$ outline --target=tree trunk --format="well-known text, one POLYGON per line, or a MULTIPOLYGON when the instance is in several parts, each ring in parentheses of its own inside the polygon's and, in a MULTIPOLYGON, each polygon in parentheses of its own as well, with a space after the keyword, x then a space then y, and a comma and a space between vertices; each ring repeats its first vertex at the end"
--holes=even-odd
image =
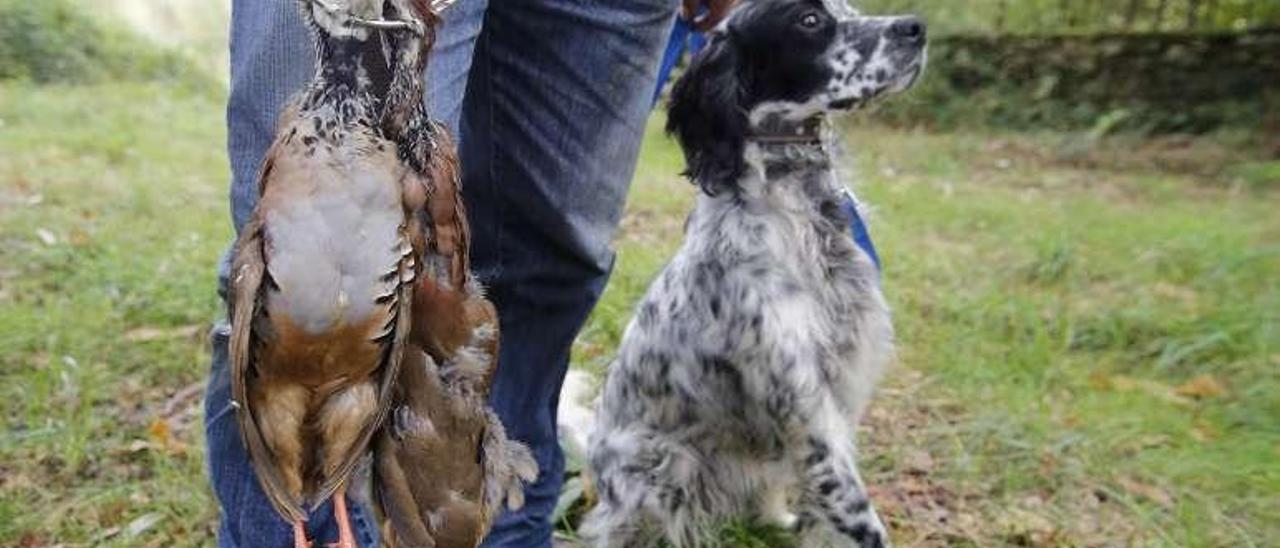
POLYGON ((1142 0, 1129 0, 1128 6, 1125 15, 1124 26, 1125 30, 1132 31, 1134 28, 1142 4, 1142 0))

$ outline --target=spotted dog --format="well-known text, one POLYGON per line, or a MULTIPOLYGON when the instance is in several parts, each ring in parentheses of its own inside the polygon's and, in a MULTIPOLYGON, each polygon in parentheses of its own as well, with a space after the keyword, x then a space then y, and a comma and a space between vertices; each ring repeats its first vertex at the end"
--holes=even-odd
POLYGON ((858 246, 850 230, 856 211, 834 167, 826 115, 856 109, 876 98, 906 90, 919 78, 925 63, 925 27, 916 17, 863 17, 838 0, 756 0, 747 2, 716 29, 673 90, 668 129, 683 147, 691 180, 701 187, 682 247, 649 288, 627 330, 603 388, 588 454, 600 499, 581 529, 594 547, 650 546, 665 540, 676 547, 708 544, 718 523, 733 517, 753 517, 798 531, 804 546, 886 546, 886 530, 871 504, 856 467, 854 429, 893 350, 893 329, 870 250, 858 246))

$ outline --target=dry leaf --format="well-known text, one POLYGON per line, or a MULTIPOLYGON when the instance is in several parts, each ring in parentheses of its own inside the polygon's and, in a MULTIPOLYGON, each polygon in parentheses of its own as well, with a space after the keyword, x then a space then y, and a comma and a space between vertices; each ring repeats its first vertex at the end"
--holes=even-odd
POLYGON ((1031 544, 1037 546, 1049 545, 1056 534, 1056 528, 1052 521, 1036 512, 1015 507, 1000 516, 998 525, 1008 539, 1013 543, 1031 544))
POLYGON ((1222 397, 1226 394, 1226 390, 1220 382, 1208 374, 1203 374, 1179 386, 1175 389, 1175 393, 1179 395, 1199 399, 1205 399, 1222 397))
POLYGON ((83 247, 91 242, 91 238, 88 232, 81 228, 77 227, 72 229, 68 237, 68 242, 72 245, 78 247, 83 247))
POLYGON ((1216 429, 1206 422, 1198 420, 1194 424, 1190 434, 1197 442, 1206 443, 1216 440, 1218 436, 1216 429))
POLYGON ((158 419, 153 421, 147 429, 149 441, 145 442, 146 449, 158 450, 171 455, 181 455, 186 453, 187 449, 187 445, 173 435, 172 428, 168 420, 158 419))
POLYGON ((1108 376, 1104 374, 1094 373, 1090 378, 1090 385, 1101 390, 1111 390, 1119 392, 1139 392, 1172 404, 1181 405, 1190 405, 1192 401, 1181 395, 1172 387, 1156 381, 1119 375, 1115 376, 1108 376))
POLYGON ((147 432, 150 440, 155 443, 162 446, 168 445, 172 440, 172 430, 167 420, 154 420, 149 426, 147 432))
POLYGON ((186 338, 191 338, 197 335, 201 328, 200 324, 172 328, 144 327, 133 329, 126 332, 124 337, 127 342, 148 342, 160 340, 166 340, 186 338))
POLYGON ((55 234, 47 229, 41 228, 36 230, 36 234, 41 241, 43 243, 47 246, 53 246, 57 244, 57 238, 55 234))
POLYGON ((1157 486, 1152 485, 1139 482, 1130 478, 1122 476, 1116 479, 1117 482, 1128 494, 1149 500, 1166 509, 1172 509, 1174 505, 1173 497, 1165 490, 1157 486))
POLYGON ((124 532, 127 537, 136 537, 150 530, 163 520, 164 515, 156 512, 152 512, 143 515, 135 519, 125 528, 124 532))
POLYGON ((933 470, 935 466, 934 460, 928 452, 921 450, 916 450, 910 452, 905 459, 906 470, 910 472, 923 473, 927 473, 933 470))

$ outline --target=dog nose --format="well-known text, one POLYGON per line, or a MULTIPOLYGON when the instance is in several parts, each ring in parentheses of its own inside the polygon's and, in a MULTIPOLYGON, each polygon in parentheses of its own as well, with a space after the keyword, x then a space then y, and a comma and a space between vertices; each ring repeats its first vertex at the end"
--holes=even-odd
POLYGON ((916 17, 904 17, 897 20, 891 24, 887 32, 889 38, 910 44, 917 44, 922 43, 926 40, 927 29, 926 24, 920 19, 916 17))

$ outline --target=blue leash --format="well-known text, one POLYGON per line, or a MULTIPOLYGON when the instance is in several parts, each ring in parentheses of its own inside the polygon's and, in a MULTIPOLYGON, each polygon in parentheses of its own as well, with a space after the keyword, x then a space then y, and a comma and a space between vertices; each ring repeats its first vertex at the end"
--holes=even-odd
POLYGON ((846 191, 841 206, 851 220, 851 233, 855 242, 871 259, 878 271, 882 270, 881 260, 871 237, 868 227, 860 214, 855 200, 851 192, 846 191))
MULTIPOLYGON (((692 25, 681 17, 677 17, 675 24, 661 63, 656 88, 653 95, 653 105, 658 106, 662 92, 676 67, 687 51, 696 54, 706 45, 705 36, 694 29, 692 25)), ((867 226, 860 213, 852 193, 846 192, 841 207, 851 220, 850 229, 854 242, 871 258, 878 271, 882 269, 880 258, 867 226)))
POLYGON ((671 77, 673 71, 683 57, 686 51, 696 55, 706 44, 706 37, 701 33, 696 31, 692 25, 682 17, 677 17, 660 66, 656 88, 653 95, 653 102, 655 106, 659 103, 663 89, 671 77))

